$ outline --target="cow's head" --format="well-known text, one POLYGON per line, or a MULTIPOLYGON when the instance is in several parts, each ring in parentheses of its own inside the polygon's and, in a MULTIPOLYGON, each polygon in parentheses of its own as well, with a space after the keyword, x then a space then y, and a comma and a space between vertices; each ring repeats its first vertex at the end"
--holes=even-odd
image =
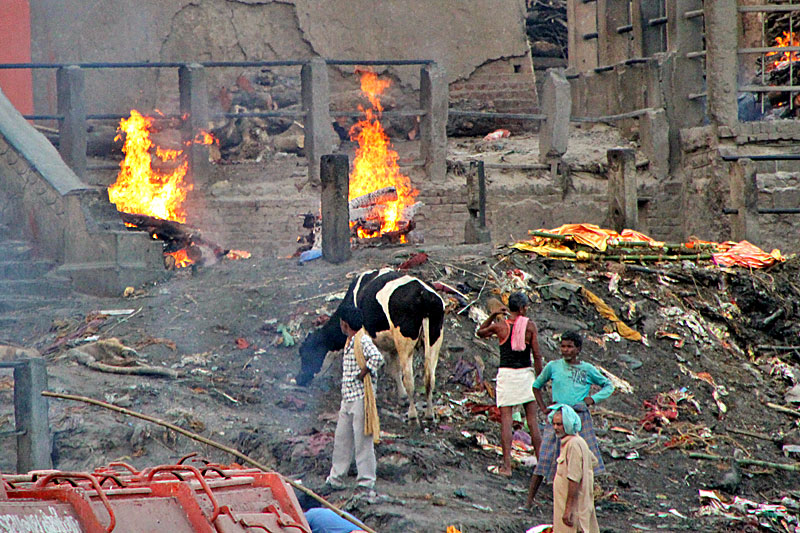
POLYGON ((301 362, 300 370, 295 379, 297 384, 301 386, 306 386, 320 369, 328 351, 322 340, 321 336, 319 332, 312 332, 306 338, 300 346, 299 351, 301 362))

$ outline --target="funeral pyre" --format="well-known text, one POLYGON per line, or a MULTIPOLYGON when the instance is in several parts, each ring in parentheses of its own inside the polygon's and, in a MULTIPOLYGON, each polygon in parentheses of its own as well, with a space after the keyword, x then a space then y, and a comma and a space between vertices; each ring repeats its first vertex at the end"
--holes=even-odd
MULTIPOLYGON (((349 178, 349 216, 353 244, 358 245, 395 244, 408 242, 408 236, 416 227, 414 216, 424 204, 415 200, 419 192, 411 183, 409 177, 402 173, 398 164, 398 154, 393 148, 380 120, 383 111, 380 96, 391 82, 380 78, 372 71, 358 71, 361 75, 361 90, 370 102, 370 107, 358 106, 364 117, 349 129, 350 140, 358 143, 349 178)), ((320 232, 315 230, 308 215, 304 215, 304 227, 312 230, 309 234, 298 239, 301 244, 298 253, 312 248, 321 249, 320 232)))
MULTIPOLYGON (((154 238, 164 241, 165 266, 169 269, 201 264, 210 258, 218 259, 224 256, 235 258, 250 257, 248 252, 227 250, 203 238, 199 230, 185 225, 186 217, 184 201, 194 185, 186 179, 188 162, 183 150, 156 146, 151 138, 155 118, 142 115, 136 110, 131 110, 130 118, 121 120, 116 140, 124 138, 123 151, 125 155, 115 182, 108 189, 109 200, 117 206, 123 220, 128 228, 147 232, 154 238)), ((206 132, 200 132, 190 143, 212 144, 215 139, 206 132)))

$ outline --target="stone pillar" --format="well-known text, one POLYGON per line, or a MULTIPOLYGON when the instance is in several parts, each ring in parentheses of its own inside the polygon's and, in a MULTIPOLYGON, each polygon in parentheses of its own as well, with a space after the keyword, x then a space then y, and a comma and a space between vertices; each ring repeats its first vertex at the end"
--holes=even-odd
POLYGON ((322 187, 321 196, 322 232, 322 253, 325 260, 332 263, 341 263, 351 258, 349 212, 349 160, 347 155, 339 154, 328 154, 321 156, 320 169, 319 173, 322 187))
POLYGON ((737 84, 737 76, 738 18, 737 3, 730 0, 706 0, 703 5, 705 20, 706 66, 707 98, 709 119, 717 126, 725 126, 734 130, 738 121, 737 84))
POLYGON ((648 111, 639 120, 640 144, 643 152, 650 162, 650 169, 654 176, 660 179, 666 178, 669 172, 669 158, 670 154, 669 133, 669 125, 667 121, 666 112, 662 109, 648 111))
POLYGON ((744 158, 732 163, 729 170, 730 182, 730 197, 731 207, 738 210, 731 220, 732 240, 737 241, 746 240, 752 243, 760 242, 758 212, 758 192, 756 166, 751 159, 744 158))
POLYGON ((302 93, 302 103, 305 114, 304 125, 304 148, 308 164, 308 180, 313 185, 320 185, 320 162, 322 154, 327 154, 334 150, 332 123, 330 113, 330 95, 327 65, 324 59, 316 57, 312 59, 302 67, 301 73, 302 93))
POLYGON ((444 70, 434 63, 422 67, 420 73, 420 108, 427 113, 421 118, 420 125, 421 156, 424 162, 424 166, 428 179, 439 181, 444 181, 446 173, 446 162, 447 140, 446 129, 448 118, 449 94, 449 88, 444 70))
POLYGON ((190 182, 196 186, 209 184, 210 179, 210 173, 209 154, 207 145, 193 142, 201 131, 207 131, 209 126, 209 105, 205 70, 203 66, 197 63, 193 63, 179 67, 180 113, 186 117, 182 127, 182 138, 188 158, 188 175, 190 182))
POLYGON ((547 117, 540 127, 539 140, 539 160, 543 163, 548 163, 554 158, 559 158, 568 150, 569 124, 572 102, 570 84, 564 76, 563 71, 556 69, 548 69, 542 90, 541 108, 547 117))
POLYGON ((72 65, 57 69, 57 105, 58 113, 64 117, 60 124, 59 135, 59 153, 66 164, 81 178, 86 178, 87 159, 86 155, 87 141, 86 109, 84 97, 84 72, 80 67, 72 65))
POLYGON ((491 236, 486 224, 486 185, 484 163, 482 160, 475 162, 470 162, 470 168, 467 174, 467 208, 470 215, 465 225, 465 244, 471 244, 491 242, 491 236))
POLYGON ((40 358, 31 358, 23 361, 16 365, 14 371, 14 401, 17 437, 17 472, 22 474, 32 470, 52 469, 51 451, 52 447, 50 436, 47 398, 40 394, 47 389, 47 376, 45 360, 40 358))
POLYGON ((624 148, 607 150, 608 164, 608 191, 609 211, 608 215, 610 227, 618 232, 624 229, 638 229, 638 202, 635 161, 635 150, 624 148))

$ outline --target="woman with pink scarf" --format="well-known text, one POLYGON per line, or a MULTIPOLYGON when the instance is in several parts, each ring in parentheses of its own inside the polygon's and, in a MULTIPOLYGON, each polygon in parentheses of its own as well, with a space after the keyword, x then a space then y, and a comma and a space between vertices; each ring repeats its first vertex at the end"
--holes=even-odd
POLYGON ((536 413, 539 390, 531 388, 536 375, 542 371, 543 366, 542 357, 539 350, 536 325, 526 317, 529 301, 528 296, 521 292, 517 292, 510 295, 507 308, 503 306, 493 311, 476 332, 481 339, 496 336, 499 342, 500 358, 496 386, 496 399, 501 415, 501 440, 503 455, 503 466, 497 469, 497 474, 507 477, 511 476, 512 411, 514 406, 522 405, 524 408, 533 446, 538 457, 541 440, 536 413), (530 360, 533 353, 533 366, 530 360), (507 319, 500 318, 507 315, 507 319))

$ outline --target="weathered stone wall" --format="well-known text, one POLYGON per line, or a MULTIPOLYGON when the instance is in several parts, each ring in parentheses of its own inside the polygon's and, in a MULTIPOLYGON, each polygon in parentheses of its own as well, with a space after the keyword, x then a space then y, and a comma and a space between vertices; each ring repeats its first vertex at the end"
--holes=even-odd
POLYGON ((53 146, 21 116, 0 91, 0 221, 16 229, 21 237, 33 241, 39 255, 59 261, 62 274, 71 278, 77 288, 101 294, 120 294, 126 283, 134 285, 165 276, 160 244, 153 242, 147 234, 126 231, 114 208, 99 190, 88 187, 66 166, 53 146))
MULTIPOLYGON (((681 200, 683 233, 687 236, 693 235, 708 240, 727 240, 731 238, 732 215, 722 213, 723 208, 732 206, 730 195, 730 168, 732 163, 724 161, 721 154, 734 155, 787 154, 800 153, 797 143, 797 124, 790 121, 740 123, 734 136, 720 138, 712 126, 688 129, 681 131, 681 144, 683 161, 681 174, 684 186, 681 200)), ((761 208, 800 207, 800 161, 792 160, 754 161, 759 194, 757 204, 761 208)), ((800 227, 800 214, 763 214, 758 217, 760 228, 759 242, 753 243, 767 250, 775 247, 791 252, 797 250, 797 232, 800 227)))
MULTIPOLYGON (((87 3, 81 0, 31 0, 32 56, 34 61, 53 62, 123 61, 300 60, 317 56, 339 59, 433 59, 445 69, 449 83, 467 80, 483 67, 508 71, 508 80, 516 80, 505 88, 515 94, 497 103, 502 107, 534 109, 537 101, 525 29, 525 0, 474 0, 457 4, 446 0, 336 0, 325 2, 309 0, 166 0, 157 2, 87 3)), ((86 87, 91 106, 89 113, 125 112, 134 107, 147 111, 158 108, 167 113, 177 111, 177 69, 115 69, 93 71, 87 75, 86 87)), ((36 71, 34 86, 36 111, 42 113, 55 111, 55 83, 53 71, 36 71)), ((213 101, 223 86, 232 86, 243 68, 215 68, 209 74, 209 91, 213 101)), ((379 69, 409 91, 419 87, 419 68, 399 66, 379 69)), ((300 68, 288 67, 274 70, 298 76, 300 68)), ((501 100, 498 95, 490 95, 480 90, 471 95, 501 100)), ((352 77, 353 66, 335 67, 352 77)))

